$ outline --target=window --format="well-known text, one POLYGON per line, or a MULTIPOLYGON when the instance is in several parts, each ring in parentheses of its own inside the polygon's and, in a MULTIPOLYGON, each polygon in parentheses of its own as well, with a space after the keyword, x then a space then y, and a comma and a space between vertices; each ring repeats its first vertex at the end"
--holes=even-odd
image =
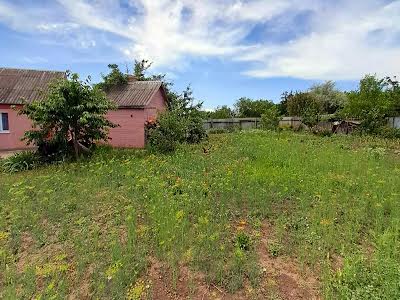
POLYGON ((0 113, 0 132, 8 132, 9 130, 9 126, 8 113, 0 113))

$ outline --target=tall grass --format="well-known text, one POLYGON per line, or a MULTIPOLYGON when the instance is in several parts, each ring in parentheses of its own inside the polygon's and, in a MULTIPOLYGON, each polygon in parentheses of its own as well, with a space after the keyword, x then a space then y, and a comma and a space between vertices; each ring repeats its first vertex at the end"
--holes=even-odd
POLYGON ((212 136, 208 145, 183 146, 173 155, 155 155, 133 150, 103 150, 86 162, 66 164, 0 177, 0 298, 65 297, 74 293, 77 297, 87 294, 94 298, 123 298, 132 294, 151 293, 151 283, 146 276, 153 261, 164 263, 171 278, 172 288, 177 286, 180 269, 185 265, 195 272, 204 272, 207 281, 230 292, 242 289, 247 281, 256 291, 261 279, 256 249, 261 225, 266 220, 274 225, 279 243, 274 254, 292 256, 313 267, 323 280, 323 293, 326 298, 399 298, 399 229, 400 161, 396 152, 400 147, 398 143, 384 140, 355 137, 336 137, 324 138, 303 134, 250 131, 212 136), (337 259, 344 262, 336 266, 337 259))

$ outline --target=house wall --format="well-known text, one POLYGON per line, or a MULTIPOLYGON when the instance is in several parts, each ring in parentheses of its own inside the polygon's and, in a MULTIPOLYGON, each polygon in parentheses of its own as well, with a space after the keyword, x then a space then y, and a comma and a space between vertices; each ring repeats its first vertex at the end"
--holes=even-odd
POLYGON ((109 144, 114 147, 131 148, 145 148, 145 122, 150 119, 156 117, 158 113, 166 109, 166 103, 161 88, 153 97, 149 104, 144 109, 132 108, 121 108, 115 111, 109 112, 107 116, 110 121, 121 126, 110 129, 109 138, 109 144))
POLYGON ((154 118, 161 112, 166 110, 167 109, 166 100, 160 88, 155 94, 149 104, 146 106, 145 111, 145 116, 146 120, 148 120, 152 118, 154 118))
POLYGON ((114 147, 133 148, 143 148, 145 145, 145 135, 144 126, 145 120, 144 113, 144 109, 130 109, 119 109, 115 111, 112 111, 107 114, 107 118, 112 122, 119 125, 119 126, 115 128, 111 128, 109 134, 109 144, 114 147))
MULTIPOLYGON (((33 146, 27 146, 25 142, 20 140, 26 131, 31 129, 32 125, 31 121, 26 117, 17 115, 18 112, 9 105, 4 104, 0 104, 0 113, 8 113, 9 123, 9 133, 4 133, 0 132, 0 150, 11 150, 26 149, 33 148, 33 146)), ((12 106, 16 108, 21 108, 21 106, 12 106)))

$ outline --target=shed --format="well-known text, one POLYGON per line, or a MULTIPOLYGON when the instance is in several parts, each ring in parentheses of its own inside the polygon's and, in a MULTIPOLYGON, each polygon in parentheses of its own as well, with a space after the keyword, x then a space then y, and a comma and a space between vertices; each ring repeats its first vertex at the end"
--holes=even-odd
POLYGON ((108 98, 116 103, 119 108, 115 111, 108 112, 108 119, 112 122, 120 126, 110 129, 109 138, 110 144, 115 147, 136 148, 142 148, 146 145, 145 136, 145 123, 150 120, 156 118, 157 114, 167 109, 167 97, 161 81, 137 81, 133 76, 129 76, 128 83, 124 85, 115 87, 106 93, 108 98))

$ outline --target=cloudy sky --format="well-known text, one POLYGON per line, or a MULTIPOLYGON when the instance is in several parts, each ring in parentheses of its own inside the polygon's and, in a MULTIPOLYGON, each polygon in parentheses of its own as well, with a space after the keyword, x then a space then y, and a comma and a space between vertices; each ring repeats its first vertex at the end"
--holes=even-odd
POLYGON ((91 75, 94 81, 99 80, 99 73, 107 71, 107 63, 119 63, 124 71, 127 65, 131 69, 133 59, 145 58, 154 62, 152 71, 165 73, 176 82, 176 89, 183 89, 187 84, 191 84, 197 97, 204 100, 205 106, 209 108, 224 104, 231 104, 241 96, 270 99, 277 102, 283 90, 304 90, 313 83, 325 80, 335 80, 341 89, 353 89, 364 74, 395 75, 400 73, 400 1, 376 0, 171 0, 0 0, 0 66, 41 69, 62 70, 69 69, 84 76, 91 75))

